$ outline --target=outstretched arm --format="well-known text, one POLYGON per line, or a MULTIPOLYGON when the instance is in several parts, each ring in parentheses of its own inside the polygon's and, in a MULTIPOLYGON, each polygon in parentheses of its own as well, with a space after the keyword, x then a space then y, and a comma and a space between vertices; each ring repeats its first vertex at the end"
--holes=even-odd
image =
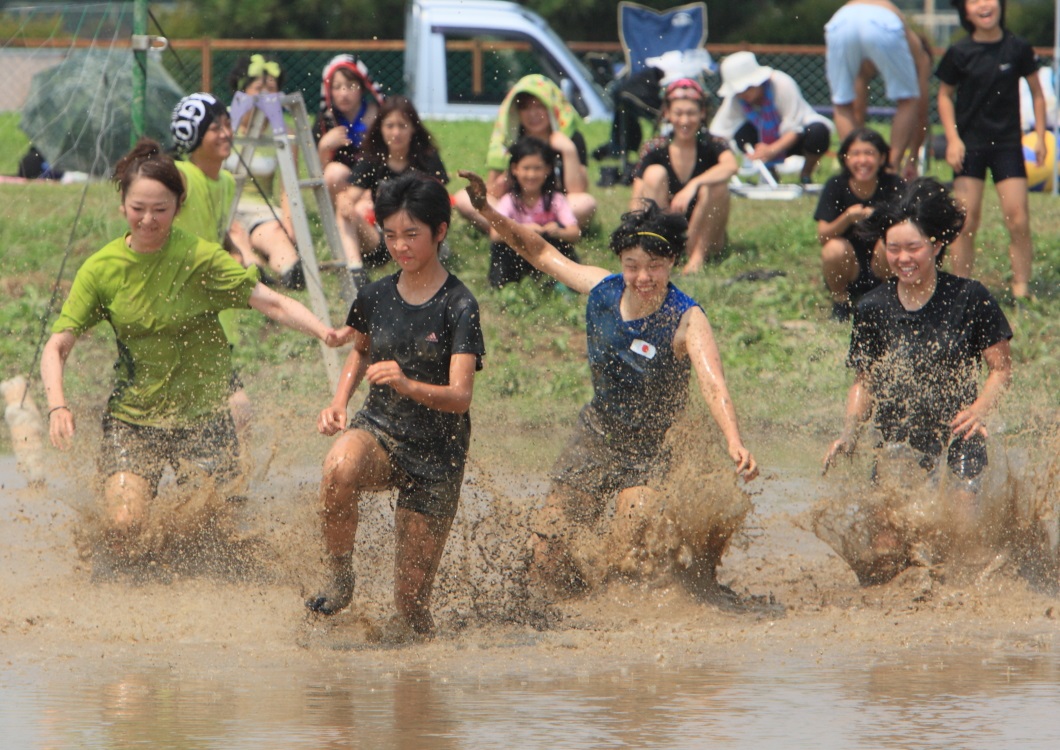
POLYGON ((852 453, 856 447, 860 426, 870 416, 874 402, 874 398, 868 385, 867 374, 859 373, 848 394, 847 404, 843 430, 837 440, 832 443, 824 459, 822 474, 826 474, 840 454, 848 455, 852 453))
POLYGON ((473 206, 484 218, 498 237, 537 269, 577 292, 586 294, 610 273, 605 269, 580 264, 565 257, 533 229, 519 224, 500 214, 487 200, 486 185, 478 175, 470 171, 460 170, 457 174, 468 180, 467 193, 473 206))
POLYGON ((675 337, 674 346, 677 353, 687 353, 695 370, 701 393, 706 401, 714 419, 726 439, 728 452, 736 466, 736 471, 746 482, 754 479, 759 471, 754 457, 742 442, 735 409, 726 385, 719 351, 709 321, 700 307, 694 307, 685 312, 675 337))
POLYGON ((259 282, 253 290, 249 301, 250 307, 260 312, 276 322, 293 330, 308 334, 324 342, 331 347, 339 346, 347 340, 342 332, 325 326, 316 316, 297 300, 275 292, 259 282))

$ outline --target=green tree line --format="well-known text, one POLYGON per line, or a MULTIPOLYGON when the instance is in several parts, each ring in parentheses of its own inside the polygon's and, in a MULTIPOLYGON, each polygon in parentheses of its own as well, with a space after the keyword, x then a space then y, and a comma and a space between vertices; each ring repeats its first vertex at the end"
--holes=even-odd
MULTIPOLYGON (((261 0, 252 3, 245 0, 184 0, 163 21, 170 36, 218 36, 236 38, 360 38, 401 39, 403 35, 405 0, 261 0)), ((844 0, 708 0, 709 41, 716 43, 754 43, 823 44, 823 26, 844 0)), ((616 0, 529 0, 520 3, 540 14, 567 40, 590 41, 614 41, 618 40, 616 0)), ((1007 4, 1007 23, 1010 29, 1040 47, 1053 44, 1053 0, 1013 0, 1007 4)), ((681 4, 678 0, 639 0, 642 5, 662 10, 681 4)), ((946 0, 937 0, 939 9, 948 8, 946 0)), ((919 2, 904 2, 904 7, 919 7, 919 2)))
MULTIPOLYGON (((219 38, 338 39, 403 39, 405 0, 179 0, 151 6, 165 34, 172 38, 210 37, 219 38)), ((708 0, 709 43, 823 44, 823 25, 844 0, 708 0)), ((618 41, 616 0, 525 0, 520 3, 542 15, 567 41, 618 41)), ((1010 0, 1007 5, 1007 26, 1037 46, 1053 45, 1054 0, 1010 0)), ((46 37, 50 25, 43 17, 28 27, 24 21, 0 18, 0 39, 8 31, 26 36, 38 25, 46 37)), ((661 10, 681 4, 680 0, 639 0, 642 5, 661 10)), ((899 5, 911 11, 923 6, 921 0, 898 0, 899 5)), ((937 0, 938 9, 949 8, 947 0, 937 0)), ((0 0, 0 9, 16 3, 0 0)), ((76 7, 76 0, 65 7, 76 7)))

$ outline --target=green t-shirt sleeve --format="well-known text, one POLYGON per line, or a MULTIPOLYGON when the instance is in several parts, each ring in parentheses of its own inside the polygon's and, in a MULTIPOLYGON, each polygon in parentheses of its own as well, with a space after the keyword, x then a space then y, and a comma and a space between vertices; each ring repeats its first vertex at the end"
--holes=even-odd
POLYGON ((83 266, 76 275, 69 294, 57 319, 52 326, 52 333, 60 333, 70 329, 79 336, 106 318, 106 313, 99 292, 99 286, 90 266, 83 266))
POLYGON ((256 265, 245 268, 229 254, 220 247, 211 243, 200 243, 199 251, 203 256, 204 273, 200 275, 204 292, 218 311, 234 308, 244 309, 249 307, 249 300, 253 290, 259 281, 259 274, 256 265))

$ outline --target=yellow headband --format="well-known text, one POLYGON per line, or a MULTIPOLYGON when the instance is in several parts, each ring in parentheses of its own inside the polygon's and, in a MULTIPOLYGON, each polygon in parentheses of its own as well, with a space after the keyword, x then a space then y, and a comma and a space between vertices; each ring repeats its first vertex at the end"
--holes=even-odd
POLYGON ((644 236, 653 237, 661 240, 669 244, 669 240, 664 237, 663 236, 653 232, 641 231, 643 232, 637 232, 635 236, 644 236))

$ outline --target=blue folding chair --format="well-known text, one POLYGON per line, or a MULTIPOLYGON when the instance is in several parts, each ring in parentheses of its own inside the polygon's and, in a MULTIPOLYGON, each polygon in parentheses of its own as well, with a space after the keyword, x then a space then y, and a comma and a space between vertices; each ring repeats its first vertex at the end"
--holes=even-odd
POLYGON ((673 50, 691 50, 704 46, 707 38, 707 10, 705 2, 695 2, 660 11, 624 0, 618 4, 618 20, 619 38, 624 51, 627 75, 633 75, 648 67, 647 60, 673 50))
POLYGON ((628 157, 631 153, 635 156, 642 142, 640 118, 658 120, 662 104, 659 87, 663 72, 647 64, 649 59, 660 57, 667 52, 681 52, 703 48, 707 37, 707 10, 705 2, 695 2, 660 11, 625 0, 617 4, 619 37, 624 51, 625 64, 611 87, 616 108, 609 141, 593 151, 596 159, 619 158, 621 167, 601 169, 601 187, 620 181, 629 185, 632 169, 628 157))

